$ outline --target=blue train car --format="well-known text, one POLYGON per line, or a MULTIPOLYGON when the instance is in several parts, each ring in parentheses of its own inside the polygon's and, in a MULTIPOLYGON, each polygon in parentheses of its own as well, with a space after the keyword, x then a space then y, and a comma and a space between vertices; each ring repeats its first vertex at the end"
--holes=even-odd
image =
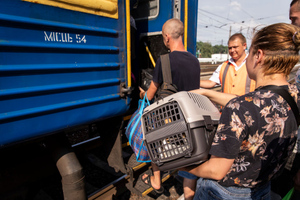
MULTIPOLYGON (((100 7, 102 1, 87 1, 83 4, 90 2, 92 5, 70 5, 61 1, 28 1, 10 0, 0 2, 0 18, 1 22, 0 43, 1 49, 0 60, 0 111, 0 146, 24 140, 96 120, 123 114, 127 110, 130 99, 122 96, 122 89, 128 85, 127 73, 126 26, 126 21, 124 1, 103 1, 110 3, 104 10, 102 14, 97 12, 97 6, 100 7)), ((72 1, 76 4, 82 1, 72 1)))
POLYGON ((140 74, 142 69, 153 68, 153 64, 160 54, 167 52, 162 42, 161 29, 164 22, 171 18, 180 18, 185 25, 184 43, 187 50, 194 54, 196 49, 196 33, 198 0, 192 0, 1 0, 0 5, 0 145, 0 150, 59 133, 83 125, 114 118, 121 118, 136 108, 138 96, 137 88, 140 83, 140 74))
MULTIPOLYGON (((0 44, 1 48, 0 59, 0 146, 3 146, 86 123, 123 114, 128 110, 130 102, 127 93, 131 86, 131 67, 128 48, 128 24, 126 24, 126 1, 92 0, 81 1, 75 0, 54 1, 46 0, 10 0, 0 2, 0 44)), ((189 10, 188 16, 184 15, 184 9, 178 9, 178 6, 184 8, 185 1, 176 4, 172 1, 145 1, 146 3, 137 6, 141 8, 136 15, 136 19, 138 38, 143 34, 159 33, 164 22, 175 15, 185 21, 185 17, 189 19, 189 24, 185 41, 188 51, 195 53, 195 44, 196 36, 194 24, 197 16, 195 10, 189 10), (150 8, 150 12, 144 12, 150 8)), ((197 1, 189 1, 190 6, 197 7, 197 1)))

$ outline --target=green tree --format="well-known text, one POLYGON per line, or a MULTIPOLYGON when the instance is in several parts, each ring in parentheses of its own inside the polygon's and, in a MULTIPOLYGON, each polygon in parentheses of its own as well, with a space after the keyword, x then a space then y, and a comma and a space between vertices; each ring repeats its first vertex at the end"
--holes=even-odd
POLYGON ((213 52, 214 54, 219 53, 226 54, 227 52, 228 47, 226 46, 220 45, 217 45, 213 46, 213 52))
POLYGON ((200 50, 200 56, 203 58, 210 58, 213 51, 213 49, 211 43, 207 42, 203 42, 199 41, 201 42, 197 42, 196 47, 197 50, 200 50))
POLYGON ((200 56, 203 58, 211 58, 212 53, 213 54, 220 53, 226 54, 228 52, 228 48, 227 46, 219 45, 212 46, 211 43, 207 42, 204 42, 200 41, 196 43, 196 51, 200 50, 200 56))

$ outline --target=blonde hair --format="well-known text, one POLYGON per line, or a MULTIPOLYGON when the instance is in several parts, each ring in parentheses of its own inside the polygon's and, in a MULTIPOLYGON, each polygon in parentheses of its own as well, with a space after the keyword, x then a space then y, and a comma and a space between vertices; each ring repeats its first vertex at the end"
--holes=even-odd
POLYGON ((265 57, 263 61, 264 71, 265 75, 270 75, 276 73, 282 73, 288 76, 293 68, 299 60, 299 56, 300 34, 300 28, 294 25, 283 23, 276 23, 263 28, 256 33, 253 38, 250 50, 255 55, 259 49, 263 50, 265 57))

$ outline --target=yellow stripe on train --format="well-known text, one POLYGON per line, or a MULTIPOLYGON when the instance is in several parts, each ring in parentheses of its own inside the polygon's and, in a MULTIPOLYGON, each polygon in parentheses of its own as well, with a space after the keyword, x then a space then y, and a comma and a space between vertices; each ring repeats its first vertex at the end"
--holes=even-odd
POLYGON ((25 1, 35 3, 43 4, 45 5, 57 7, 70 10, 82 12, 96 15, 108 17, 116 19, 118 19, 118 0, 22 0, 25 1))

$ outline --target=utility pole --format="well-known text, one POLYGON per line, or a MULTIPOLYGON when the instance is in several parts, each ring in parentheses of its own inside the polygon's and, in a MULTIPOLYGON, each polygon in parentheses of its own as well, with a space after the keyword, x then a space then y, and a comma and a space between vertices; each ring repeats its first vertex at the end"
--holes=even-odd
MULTIPOLYGON (((229 39, 231 35, 231 29, 232 27, 230 25, 229 34, 229 39)), ((227 60, 229 60, 229 51, 228 49, 227 56, 227 60)))

